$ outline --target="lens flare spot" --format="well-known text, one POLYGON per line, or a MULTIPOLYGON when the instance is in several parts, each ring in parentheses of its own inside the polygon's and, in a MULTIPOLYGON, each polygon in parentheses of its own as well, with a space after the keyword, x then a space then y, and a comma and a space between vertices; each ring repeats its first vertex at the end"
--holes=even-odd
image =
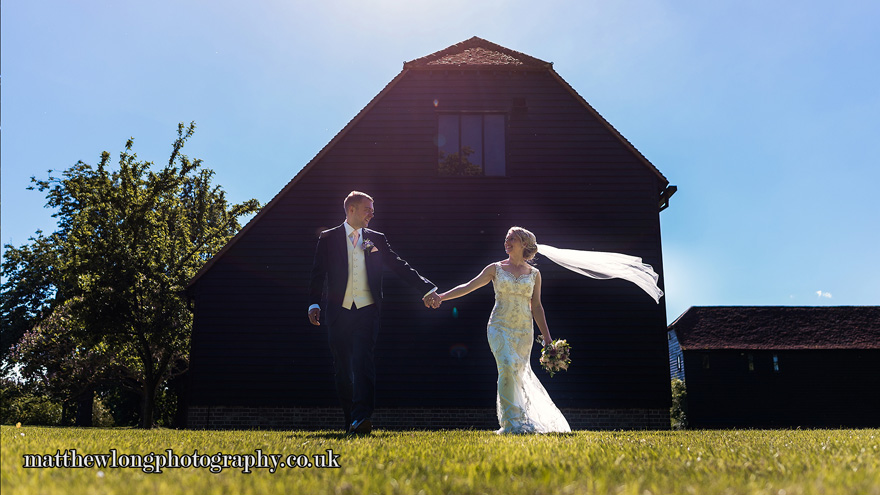
POLYGON ((465 344, 458 343, 451 346, 449 350, 451 356, 456 358, 461 359, 466 356, 468 352, 468 348, 465 344))

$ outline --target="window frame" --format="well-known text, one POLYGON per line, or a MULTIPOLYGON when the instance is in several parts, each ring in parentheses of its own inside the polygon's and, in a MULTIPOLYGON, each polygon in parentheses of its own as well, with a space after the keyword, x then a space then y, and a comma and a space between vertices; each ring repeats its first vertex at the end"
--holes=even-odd
POLYGON ((495 178, 507 177, 507 144, 508 140, 507 129, 510 117, 508 112, 488 110, 484 111, 436 111, 436 120, 437 124, 435 136, 435 142, 437 162, 437 177, 452 178, 463 178, 472 177, 495 178), (479 162, 472 164, 479 167, 480 174, 469 175, 465 174, 444 174, 440 172, 440 155, 445 145, 440 143, 441 133, 444 127, 440 120, 445 116, 457 116, 455 127, 458 134, 456 138, 459 157, 467 143, 463 143, 463 118, 467 116, 480 116, 480 125, 479 162), (496 153, 492 153, 492 146, 486 146, 496 141, 490 138, 487 142, 487 134, 495 130, 500 130, 500 150, 495 149, 496 153), (493 127, 488 123, 487 117, 501 117, 500 125, 493 127), (496 160, 490 170, 494 173, 487 174, 487 158, 491 159, 500 160, 500 165, 496 160))

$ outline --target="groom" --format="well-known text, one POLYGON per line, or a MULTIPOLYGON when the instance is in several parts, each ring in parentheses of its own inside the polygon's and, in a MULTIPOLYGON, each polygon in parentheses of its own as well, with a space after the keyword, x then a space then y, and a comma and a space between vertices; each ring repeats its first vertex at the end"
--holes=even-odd
POLYGON ((320 325, 322 295, 326 279, 327 293, 324 320, 328 327, 328 341, 334 360, 336 388, 345 418, 345 430, 347 434, 368 434, 372 428, 371 417, 375 402, 375 382, 374 349, 379 329, 382 300, 383 265, 389 267, 403 280, 424 294, 423 301, 427 307, 436 307, 440 303, 436 286, 422 276, 392 250, 384 234, 366 228, 374 215, 373 197, 358 191, 353 191, 343 200, 346 219, 342 225, 322 232, 317 245, 311 277, 309 319, 313 325, 320 325))

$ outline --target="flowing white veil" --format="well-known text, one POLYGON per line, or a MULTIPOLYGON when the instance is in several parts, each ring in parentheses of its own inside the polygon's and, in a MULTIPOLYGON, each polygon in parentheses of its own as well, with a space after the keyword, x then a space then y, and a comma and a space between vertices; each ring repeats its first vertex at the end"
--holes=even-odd
POLYGON ((617 253, 586 251, 563 249, 538 243, 538 252, 557 264, 582 275, 597 279, 603 279, 620 278, 634 283, 646 292, 659 304, 659 298, 663 296, 663 291, 656 285, 659 277, 651 265, 643 263, 641 258, 617 253))

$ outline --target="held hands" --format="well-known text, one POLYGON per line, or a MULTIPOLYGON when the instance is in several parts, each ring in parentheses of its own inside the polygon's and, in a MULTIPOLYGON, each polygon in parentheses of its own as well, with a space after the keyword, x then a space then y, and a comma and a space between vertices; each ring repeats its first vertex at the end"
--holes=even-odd
POLYGON ((320 308, 314 308, 309 310, 308 314, 311 324, 318 326, 320 325, 320 308))
POLYGON ((442 302, 442 299, 438 293, 434 291, 425 296, 423 299, 425 306, 431 308, 435 308, 433 309, 439 308, 442 302))

